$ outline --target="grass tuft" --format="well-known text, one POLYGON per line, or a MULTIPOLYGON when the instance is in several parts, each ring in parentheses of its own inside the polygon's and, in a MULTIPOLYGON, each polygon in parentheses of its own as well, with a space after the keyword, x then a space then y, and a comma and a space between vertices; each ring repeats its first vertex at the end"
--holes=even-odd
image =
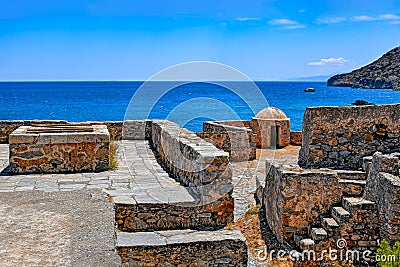
POLYGON ((118 145, 114 143, 111 143, 110 146, 110 159, 109 170, 116 170, 118 167, 118 162, 116 158, 116 153, 118 149, 118 145))

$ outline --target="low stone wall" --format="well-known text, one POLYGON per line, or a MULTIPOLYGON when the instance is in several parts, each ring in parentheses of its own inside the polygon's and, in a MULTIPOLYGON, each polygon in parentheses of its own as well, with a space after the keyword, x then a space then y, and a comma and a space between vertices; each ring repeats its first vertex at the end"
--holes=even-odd
POLYGON ((343 173, 330 170, 305 170, 295 166, 276 165, 272 162, 267 161, 266 165, 267 171, 266 179, 264 188, 258 188, 258 198, 265 208, 267 221, 271 229, 281 242, 285 241, 293 244, 295 234, 300 235, 306 235, 309 224, 318 224, 320 221, 320 215, 328 213, 332 205, 340 203, 343 196, 358 196, 362 194, 364 185, 361 183, 353 183, 347 182, 350 178, 359 179, 363 177, 364 173, 360 172, 343 171, 343 173))
POLYGON ((300 131, 291 131, 290 134, 290 143, 291 145, 300 146, 302 145, 302 132, 300 131))
MULTIPOLYGON (((0 144, 7 144, 9 139, 9 135, 20 126, 44 125, 52 125, 67 124, 69 121, 61 120, 2 120, 0 123, 0 144)), ((108 129, 110 136, 110 141, 117 141, 121 140, 122 136, 122 130, 124 122, 120 121, 111 121, 107 122, 79 122, 73 124, 87 124, 89 123, 93 125, 106 125, 108 129)))
POLYGON ((223 150, 229 153, 231 161, 241 161, 252 160, 256 158, 256 137, 253 133, 251 129, 247 128, 251 123, 248 121, 224 121, 220 122, 207 122, 203 123, 203 133, 197 133, 198 136, 214 144, 218 148, 223 150))
POLYGON ((127 120, 123 122, 122 134, 122 138, 125 140, 141 140, 150 139, 151 137, 151 125, 152 121, 150 120, 127 120))
POLYGON ((214 202, 202 205, 196 202, 191 203, 169 204, 153 204, 149 203, 139 204, 125 204, 115 203, 116 222, 118 230, 127 232, 148 231, 153 231, 179 229, 215 230, 220 229, 233 222, 233 211, 234 207, 233 198, 227 197, 216 200, 214 202))
POLYGON ((43 127, 21 126, 9 136, 9 160, 11 173, 56 173, 65 172, 104 171, 109 169, 109 150, 110 138, 106 125, 78 126, 66 125, 68 126, 48 127, 43 127))
POLYGON ((183 230, 181 231, 168 231, 141 233, 118 233, 116 249, 122 260, 122 267, 135 266, 231 266, 246 267, 248 258, 247 251, 247 242, 243 235, 238 231, 229 231, 223 230, 214 232, 204 231, 183 230))
POLYGON ((400 104, 394 105, 377 105, 357 106, 335 107, 321 107, 307 108, 303 120, 303 127, 302 146, 299 157, 299 165, 309 168, 314 168, 327 167, 341 169, 362 169, 362 157, 371 156, 377 151, 386 153, 399 152, 400 148, 399 144, 400 140, 400 104))
POLYGON ((381 236, 381 238, 394 242, 400 240, 400 175, 399 171, 400 165, 400 153, 385 155, 379 152, 374 154, 371 167, 368 178, 364 198, 374 202, 377 204, 379 215, 379 225, 381 236))
POLYGON ((227 195, 231 196, 233 188, 232 181, 232 174, 229 163, 229 154, 215 147, 215 146, 199 137, 194 133, 186 129, 180 127, 175 123, 168 121, 153 121, 151 134, 152 136, 151 141, 156 154, 159 158, 161 164, 166 170, 170 174, 178 181, 189 189, 194 194, 207 203, 212 202, 227 195))

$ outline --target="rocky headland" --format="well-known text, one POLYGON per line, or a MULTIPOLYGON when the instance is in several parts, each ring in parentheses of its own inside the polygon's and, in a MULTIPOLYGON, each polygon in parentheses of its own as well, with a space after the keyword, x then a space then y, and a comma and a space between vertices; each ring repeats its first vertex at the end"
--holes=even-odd
POLYGON ((400 46, 391 50, 375 61, 363 67, 349 73, 336 75, 328 79, 327 84, 329 86, 358 88, 381 89, 389 89, 400 90, 400 46))

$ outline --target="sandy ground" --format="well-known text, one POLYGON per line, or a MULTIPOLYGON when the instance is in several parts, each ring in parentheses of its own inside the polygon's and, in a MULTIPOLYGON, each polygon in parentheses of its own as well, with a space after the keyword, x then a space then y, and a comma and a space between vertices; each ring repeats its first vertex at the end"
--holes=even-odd
POLYGON ((0 266, 120 266, 120 260, 114 249, 114 212, 111 204, 100 190, 81 190, 67 192, 47 193, 39 191, 0 193, 0 241, 0 266))

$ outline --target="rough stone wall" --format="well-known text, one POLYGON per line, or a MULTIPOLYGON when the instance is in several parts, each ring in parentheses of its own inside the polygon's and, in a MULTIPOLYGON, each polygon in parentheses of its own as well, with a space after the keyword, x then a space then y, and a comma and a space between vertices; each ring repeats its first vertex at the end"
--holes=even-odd
POLYGON ((302 145, 302 132, 300 131, 291 131, 290 134, 290 143, 291 145, 300 146, 302 145))
POLYGON ((266 167, 268 171, 267 173, 265 186, 262 190, 262 197, 261 201, 266 211, 266 216, 269 226, 280 241, 292 243, 294 234, 305 235, 310 224, 318 224, 320 221, 320 215, 328 212, 331 206, 340 202, 343 195, 361 195, 363 192, 363 184, 351 184, 339 182, 341 179, 360 176, 360 172, 347 172, 341 173, 327 170, 323 171, 313 170, 308 171, 300 168, 279 166, 267 161, 266 167))
MULTIPOLYGON (((61 120, 2 120, 0 123, 0 144, 8 144, 9 135, 20 126, 26 126, 39 125, 43 124, 50 125, 67 124, 69 121, 61 120)), ((85 124, 89 123, 95 125, 106 125, 108 129, 110 136, 110 141, 120 141, 122 137, 122 131, 123 121, 110 121, 108 122, 81 122, 85 124)), ((79 122, 73 124, 79 124, 79 122)))
POLYGON ((122 135, 124 140, 142 140, 149 139, 149 138, 151 134, 151 120, 127 120, 123 122, 123 124, 122 135))
POLYGON ((223 150, 229 153, 231 161, 241 161, 252 160, 256 158, 256 149, 255 136, 251 130, 244 125, 249 125, 249 122, 243 121, 223 121, 221 122, 207 122, 203 123, 203 133, 197 133, 198 136, 214 144, 218 148, 223 150))
POLYGON ((290 120, 288 119, 271 120, 263 119, 253 118, 250 124, 253 131, 256 135, 256 146, 260 148, 280 147, 284 147, 290 144, 290 120), (275 126, 279 128, 278 138, 278 142, 274 143, 271 143, 271 126, 275 126))
POLYGON ((322 249, 336 248, 338 239, 346 239, 346 249, 351 249, 361 251, 368 249, 375 252, 378 247, 379 234, 378 219, 379 221, 377 209, 375 204, 364 204, 361 208, 356 205, 350 207, 346 207, 346 209, 351 215, 347 218, 341 220, 338 228, 332 228, 327 231, 329 237, 322 249))
POLYGON ((381 233, 381 238, 391 241, 396 241, 400 240, 400 175, 399 171, 400 163, 400 153, 396 153, 385 155, 379 152, 374 154, 371 167, 367 181, 364 198, 373 201, 377 204, 379 215, 379 225, 381 233))
POLYGON ((144 245, 128 246, 123 246, 117 244, 117 251, 121 258, 123 267, 134 266, 208 266, 212 267, 223 266, 229 266, 246 267, 248 258, 246 241, 239 231, 219 231, 214 234, 206 231, 206 232, 201 231, 197 232, 190 231, 182 234, 172 231, 172 233, 163 232, 151 233, 142 233, 142 238, 141 243, 144 245))
POLYGON ((152 137, 151 141, 154 149, 163 167, 178 181, 189 189, 194 194, 200 198, 205 202, 212 202, 227 195, 231 195, 233 189, 232 180, 232 174, 229 163, 229 154, 217 148, 210 143, 200 138, 194 133, 186 129, 180 127, 175 123, 168 121, 153 121, 151 133, 152 137))
POLYGON ((313 168, 327 167, 341 169, 362 169, 362 159, 367 156, 370 156, 377 151, 388 153, 400 151, 400 104, 395 105, 379 105, 336 107, 321 107, 307 108, 303 120, 303 127, 302 146, 299 157, 299 165, 304 167, 313 168))
POLYGON ((50 173, 71 172, 94 171, 104 171, 109 169, 109 148, 110 138, 106 126, 100 125, 98 126, 93 126, 94 132, 83 132, 78 133, 74 132, 54 133, 25 133, 29 126, 23 126, 14 131, 10 136, 9 155, 10 171, 13 173, 50 173))
POLYGON ((211 230, 220 229, 233 222, 233 213, 234 205, 233 200, 229 196, 201 206, 197 203, 173 205, 171 204, 147 204, 125 205, 116 205, 115 208, 117 228, 122 231, 136 232, 137 231, 148 231, 174 229, 188 229, 211 230))
MULTIPOLYGON (((228 126, 236 127, 240 127, 251 128, 251 123, 250 121, 240 120, 227 120, 225 121, 215 121, 212 123, 222 124, 228 126)), ((206 122, 207 125, 210 122, 206 122)), ((204 128, 204 123, 203 126, 204 128)))

